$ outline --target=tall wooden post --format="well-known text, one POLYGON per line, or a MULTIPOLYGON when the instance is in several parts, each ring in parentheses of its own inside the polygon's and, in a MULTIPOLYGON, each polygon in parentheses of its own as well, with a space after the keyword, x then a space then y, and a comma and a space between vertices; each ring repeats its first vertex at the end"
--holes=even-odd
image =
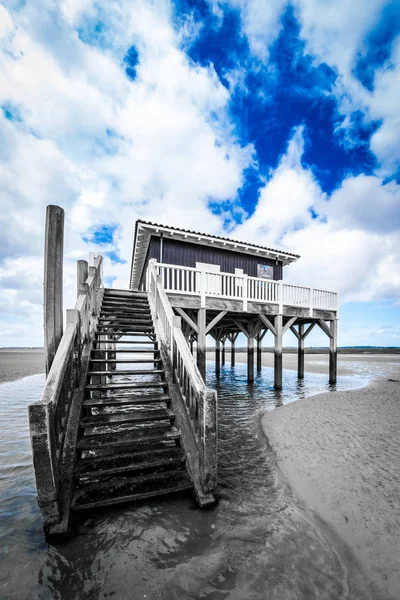
POLYGON ((235 333, 232 333, 231 336, 231 367, 234 367, 235 365, 235 344, 237 337, 235 333))
POLYGON ((283 327, 283 319, 282 314, 278 314, 280 315, 275 316, 275 325, 276 333, 275 337, 274 356, 274 385, 275 389, 282 389, 282 370, 283 366, 282 359, 282 347, 283 335, 282 331, 283 327))
POLYGON ((247 340, 247 357, 248 359, 247 364, 248 370, 247 368, 248 374, 248 383, 250 383, 254 382, 254 337, 248 335, 247 340))
POLYGON ((298 378, 303 380, 304 376, 304 325, 299 323, 299 327, 298 331, 299 335, 298 342, 298 378))
POLYGON ((257 359, 257 372, 261 372, 262 368, 262 348, 261 343, 262 339, 261 334, 258 334, 256 338, 257 346, 256 345, 257 359))
POLYGON ((206 309, 201 307, 198 311, 198 323, 199 332, 197 338, 197 366, 205 383, 206 380, 206 309))
POLYGON ((216 376, 219 377, 220 375, 221 358, 220 343, 220 338, 217 333, 215 340, 215 368, 216 376))
POLYGON ((226 337, 222 338, 221 343, 222 347, 221 348, 221 365, 224 366, 225 364, 225 345, 226 337))
POLYGON ((48 205, 46 212, 45 241, 44 268, 44 334, 45 364, 46 376, 50 369, 63 334, 63 252, 64 230, 64 209, 54 205, 48 205))
POLYGON ((330 329, 332 336, 330 339, 329 368, 329 383, 334 384, 337 382, 337 319, 333 319, 335 320, 330 321, 330 329))

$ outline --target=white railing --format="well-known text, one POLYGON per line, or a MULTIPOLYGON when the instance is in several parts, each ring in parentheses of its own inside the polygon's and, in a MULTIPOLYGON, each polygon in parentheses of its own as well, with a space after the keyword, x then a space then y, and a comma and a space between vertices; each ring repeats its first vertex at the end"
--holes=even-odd
POLYGON ((295 285, 273 280, 269 280, 238 274, 206 271, 194 268, 157 263, 153 262, 165 291, 169 294, 185 294, 201 296, 201 305, 205 307, 206 297, 216 297, 226 299, 239 300, 243 302, 243 309, 247 310, 248 301, 261 303, 276 304, 281 307, 288 306, 308 308, 311 315, 313 309, 321 309, 337 311, 338 307, 338 295, 334 292, 326 291, 304 286, 295 285))
POLYGON ((311 307, 311 288, 307 287, 289 284, 283 284, 282 287, 283 298, 282 299, 282 304, 290 306, 311 307))
POLYGON ((280 286, 278 281, 268 280, 252 277, 248 277, 248 299, 252 301, 279 304, 279 294, 280 286))
POLYGON ((171 360, 174 379, 179 386, 195 440, 197 456, 190 459, 196 461, 195 469, 199 474, 203 495, 211 494, 216 489, 217 455, 217 396, 216 391, 206 387, 182 332, 180 324, 180 317, 175 316, 167 295, 165 291, 172 292, 177 291, 178 281, 187 293, 194 293, 197 274, 196 269, 182 269, 165 265, 158 265, 158 271, 154 262, 150 261, 148 272, 148 293, 149 303, 158 339, 165 348, 171 360), (195 271, 195 277, 191 274, 195 271))
POLYGON ((327 291, 313 288, 313 304, 314 308, 332 310, 338 310, 338 294, 334 292, 327 291))

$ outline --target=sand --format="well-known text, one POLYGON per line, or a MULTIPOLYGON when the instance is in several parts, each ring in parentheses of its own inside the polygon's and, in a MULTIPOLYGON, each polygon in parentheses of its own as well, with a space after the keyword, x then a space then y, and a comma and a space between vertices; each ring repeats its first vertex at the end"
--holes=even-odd
POLYGON ((287 405, 265 415, 262 420, 263 429, 277 457, 281 473, 301 500, 321 517, 347 545, 357 560, 369 591, 375 599, 400 599, 400 427, 400 376, 394 381, 387 380, 375 382, 360 390, 325 393, 287 405))
POLYGON ((6 349, 0 348, 0 383, 3 383, 7 381, 13 381, 24 377, 33 375, 44 372, 44 349, 38 349, 13 348, 6 349))

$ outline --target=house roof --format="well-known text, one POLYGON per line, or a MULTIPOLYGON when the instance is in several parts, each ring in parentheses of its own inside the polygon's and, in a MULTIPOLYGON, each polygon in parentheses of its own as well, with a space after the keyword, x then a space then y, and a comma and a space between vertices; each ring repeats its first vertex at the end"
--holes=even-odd
POLYGON ((139 285, 148 250, 151 236, 161 236, 183 241, 194 243, 201 245, 212 243, 214 247, 247 254, 256 255, 264 258, 275 259, 282 261, 284 265, 296 261, 300 256, 292 253, 261 246, 251 243, 234 240, 230 238, 213 235, 150 222, 139 219, 136 221, 134 239, 131 269, 131 286, 134 290, 139 285))

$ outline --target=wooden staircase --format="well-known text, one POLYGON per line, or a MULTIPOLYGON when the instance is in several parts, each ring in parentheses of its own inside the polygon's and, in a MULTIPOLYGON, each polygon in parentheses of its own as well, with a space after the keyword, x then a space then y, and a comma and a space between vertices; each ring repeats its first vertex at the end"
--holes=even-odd
POLYGON ((105 289, 92 349, 79 429, 79 439, 76 447, 77 460, 74 472, 75 488, 71 508, 76 511, 139 500, 179 492, 193 490, 193 484, 186 471, 185 456, 180 444, 180 431, 174 426, 175 416, 171 406, 171 400, 146 294, 137 292, 105 289))

